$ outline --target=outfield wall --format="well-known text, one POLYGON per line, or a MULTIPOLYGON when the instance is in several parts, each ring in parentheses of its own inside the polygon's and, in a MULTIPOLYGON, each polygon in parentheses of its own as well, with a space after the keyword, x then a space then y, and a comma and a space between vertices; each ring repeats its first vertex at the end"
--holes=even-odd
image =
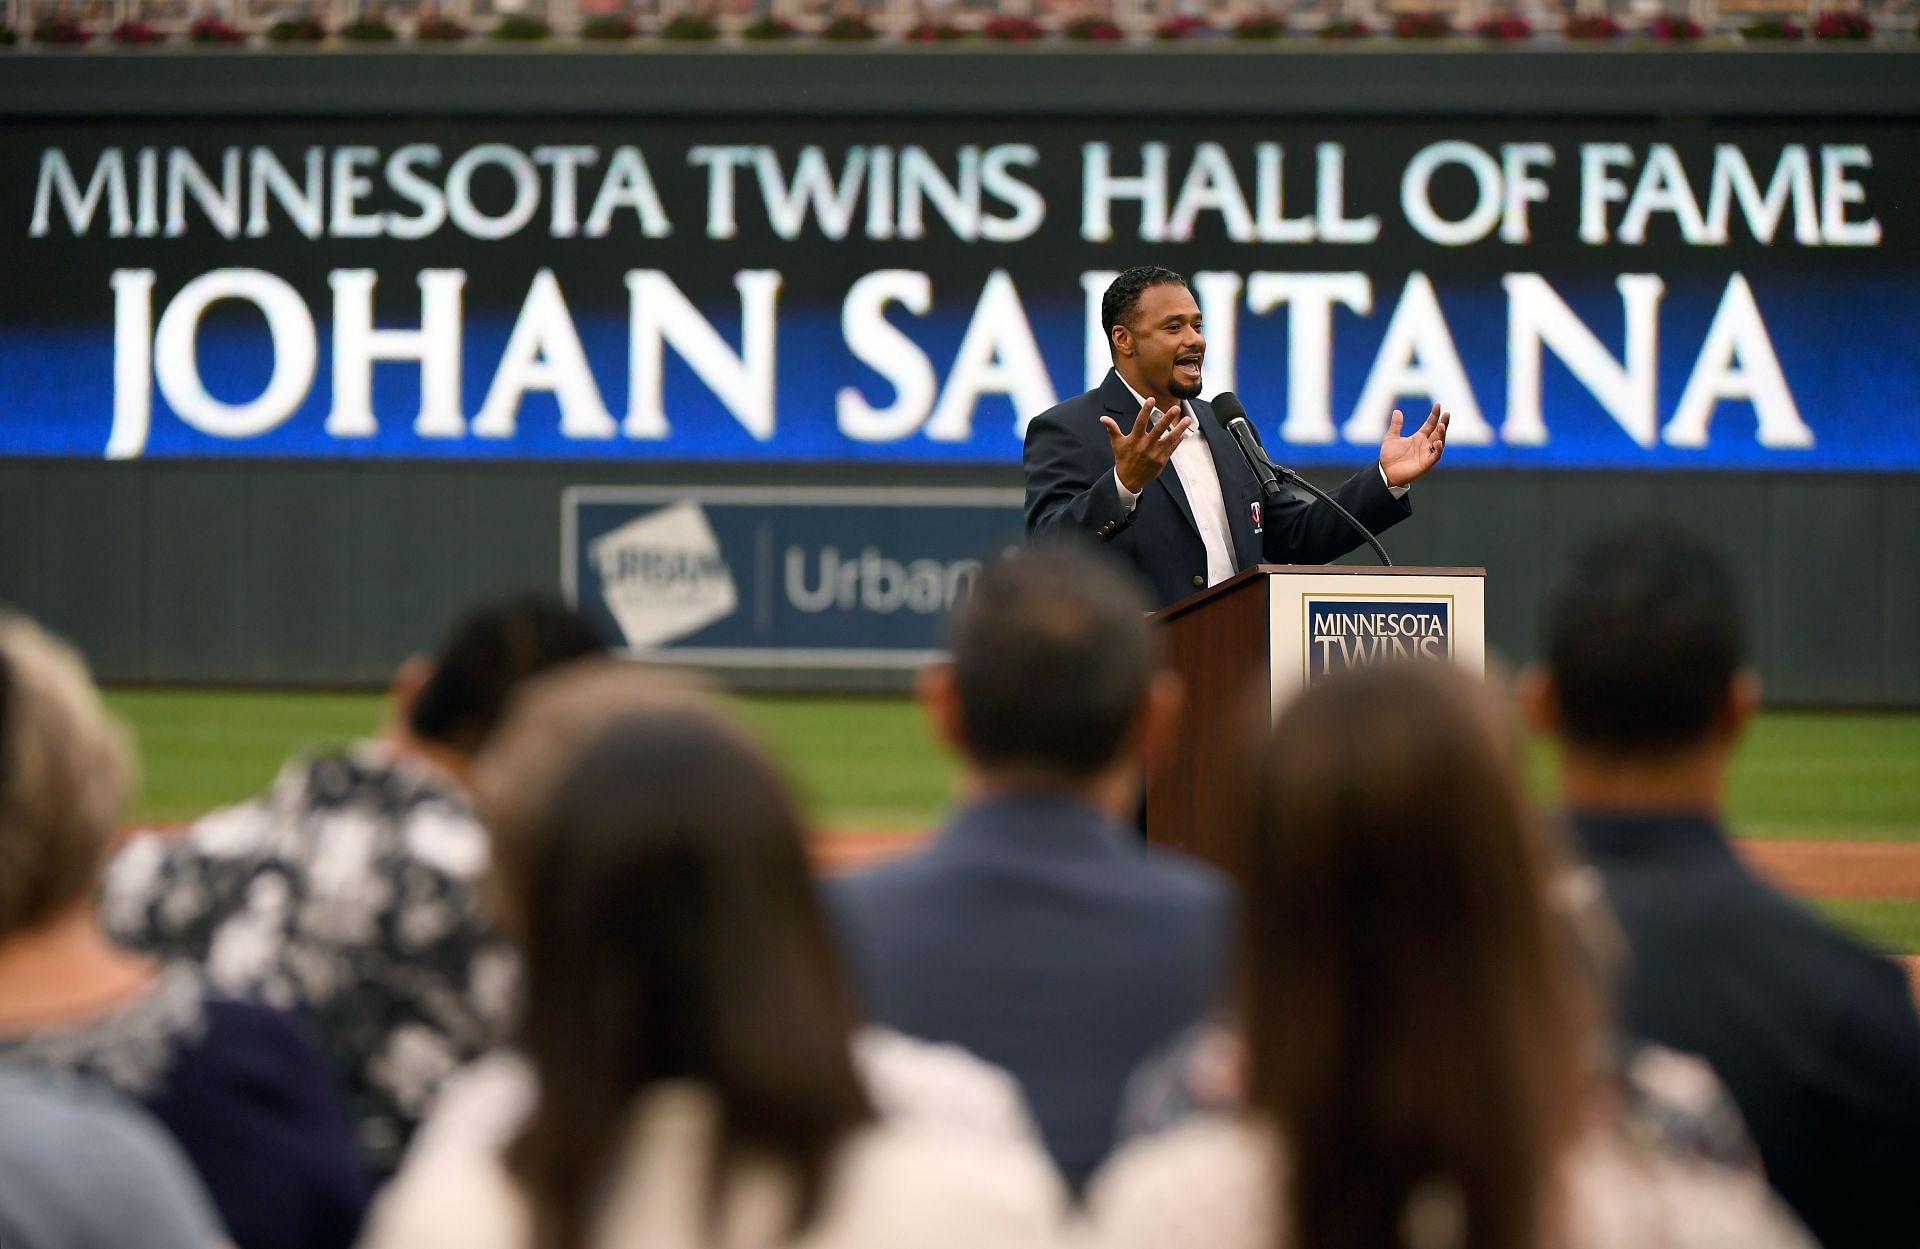
MULTIPOLYGON (((1376 408, 1468 392, 1471 420, 1388 544, 1399 563, 1485 564, 1492 647, 1527 659, 1544 576, 1579 534, 1647 510, 1683 519, 1730 549, 1746 590, 1760 667, 1776 704, 1920 706, 1920 106, 1915 52, 1252 51, 1221 49, 767 51, 8 55, 0 79, 0 207, 17 278, 0 291, 0 596, 78 640, 107 680, 325 684, 377 682, 473 597, 562 583, 562 496, 577 486, 1018 487, 1018 420, 1085 383, 1087 276, 1146 259, 1192 272, 1211 326, 1210 380, 1232 379, 1278 456, 1329 482, 1366 459, 1376 408), (775 204, 766 169, 789 191, 810 158, 827 172, 820 199, 775 204), (610 194, 601 174, 630 146, 647 167, 610 194), (899 188, 918 159, 924 180, 911 213, 899 188), (561 208, 557 167, 572 164, 572 206, 561 208), (395 152, 433 149, 392 177, 395 152), (426 327, 381 346, 370 330, 426 327)), ((901 677, 811 666, 750 674, 762 686, 897 688, 901 677)))
MULTIPOLYGON (((847 474, 823 471, 735 474, 487 465, 464 467, 106 464, 0 464, 0 583, 7 599, 81 642, 106 680, 293 684, 380 682, 409 649, 428 645, 458 605, 484 595, 560 584, 560 494, 567 486, 719 481, 844 482, 847 474)), ((1910 476, 1738 477, 1703 475, 1462 473, 1440 474, 1416 488, 1416 515, 1386 538, 1397 562, 1487 566, 1490 645, 1514 660, 1532 655, 1539 595, 1553 563, 1579 534, 1628 513, 1660 513, 1690 522, 1732 552, 1748 601, 1756 657, 1776 705, 1920 706, 1920 668, 1912 641, 1920 628, 1920 481, 1910 476)), ((922 471, 892 479, 939 485, 1019 485, 1017 471, 922 471)), ((821 678, 834 688, 899 688, 898 678, 875 683, 831 672, 821 678)), ((784 684, 775 674, 757 673, 762 688, 784 684)))

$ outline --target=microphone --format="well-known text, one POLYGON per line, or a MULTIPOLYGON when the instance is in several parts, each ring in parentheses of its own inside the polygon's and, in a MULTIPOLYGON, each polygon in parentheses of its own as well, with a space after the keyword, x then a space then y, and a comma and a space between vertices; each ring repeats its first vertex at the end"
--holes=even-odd
POLYGON ((1332 497, 1291 469, 1274 463, 1267 455, 1246 414, 1244 406, 1233 392, 1222 392, 1213 398, 1210 405, 1212 412, 1236 444, 1248 466, 1260 483, 1264 495, 1269 499, 1276 499, 1285 495, 1285 483, 1302 489, 1330 508, 1361 536, 1378 557, 1383 566, 1392 567, 1392 561, 1375 536, 1332 497))
POLYGON ((1276 467, 1266 455, 1248 419, 1243 405, 1233 392, 1222 392, 1213 399, 1211 405, 1215 414, 1237 445, 1243 458, 1258 480, 1267 499, 1276 499, 1284 496, 1284 488, 1276 472, 1276 467))

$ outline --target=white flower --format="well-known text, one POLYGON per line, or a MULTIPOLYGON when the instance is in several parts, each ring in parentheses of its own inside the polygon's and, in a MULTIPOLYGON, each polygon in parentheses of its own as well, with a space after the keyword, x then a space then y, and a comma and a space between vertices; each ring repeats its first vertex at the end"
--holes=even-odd
POLYGON ((209 900, 201 881, 192 877, 184 877, 161 898, 159 917, 164 929, 176 931, 185 927, 201 916, 206 910, 209 900))
POLYGON ((322 822, 315 836, 312 858, 309 867, 309 882, 314 895, 326 898, 349 897, 363 890, 371 873, 373 852, 378 830, 372 821, 362 815, 341 813, 322 822))
POLYGON ((217 810, 195 821, 189 834, 194 847, 211 858, 232 858, 252 853, 264 847, 274 825, 267 812, 257 804, 243 804, 217 810))
POLYGON ((419 1113, 426 1108, 440 1084, 458 1065, 456 1055, 442 1037, 426 1028, 415 1025, 406 1025, 395 1029, 388 1038, 387 1045, 372 1065, 372 1073, 377 1082, 387 1090, 397 1104, 410 1113, 419 1113))
POLYGON ((1637 1053, 1632 1064, 1633 1075, 1642 1087, 1663 1102, 1696 1115, 1707 1113, 1724 1099, 1722 1086, 1710 1066, 1697 1057, 1660 1046, 1647 1045, 1637 1053))
POLYGON ((250 884, 247 891, 247 909, 260 918, 258 922, 278 921, 287 910, 291 897, 286 880, 281 875, 269 873, 258 876, 250 884))
POLYGON ((298 998, 308 1003, 321 1003, 329 1001, 346 986, 348 971, 345 961, 336 954, 321 951, 310 946, 295 946, 286 950, 285 969, 291 982, 287 991, 293 995, 292 984, 298 984, 298 998))
POLYGON ((408 851, 424 865, 457 879, 474 879, 485 869, 489 858, 489 844, 484 830, 473 821, 446 813, 422 810, 407 821, 404 835, 408 851))
POLYGON ((156 890, 158 872, 166 858, 165 848, 158 837, 152 834, 143 834, 131 840, 110 864, 104 879, 101 902, 102 917, 109 930, 118 933, 138 933, 144 929, 146 906, 156 890))
POLYGON ((423 900, 403 910, 398 923, 398 936, 403 947, 414 949, 426 947, 447 934, 454 927, 454 916, 451 908, 444 903, 433 900, 423 900))
POLYGON ((229 992, 243 992, 257 983, 269 969, 278 951, 277 925, 260 922, 250 914, 244 914, 219 928, 209 951, 207 969, 209 977, 216 985, 229 992))
POLYGON ((344 945, 370 945, 378 934, 378 917, 390 903, 392 889, 384 881, 365 879, 358 891, 350 891, 331 896, 316 894, 300 908, 299 928, 312 938, 344 945))
POLYGON ((516 997, 520 975, 518 959, 509 948, 497 945, 476 956, 470 965, 468 995, 478 1015, 496 1030, 503 1029, 510 1017, 516 997))

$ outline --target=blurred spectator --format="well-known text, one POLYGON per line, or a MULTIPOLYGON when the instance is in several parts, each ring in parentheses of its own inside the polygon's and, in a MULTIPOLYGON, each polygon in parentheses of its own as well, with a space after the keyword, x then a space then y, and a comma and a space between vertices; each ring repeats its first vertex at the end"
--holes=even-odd
POLYGON ((55 1084, 40 1074, 0 1063, 0 1176, 0 1245, 18 1249, 215 1249, 225 1240, 215 1212, 178 1146, 141 1111, 99 1090, 55 1084))
POLYGON ((921 693, 937 733, 964 756, 969 798, 925 852, 833 885, 835 916, 870 1016, 915 1037, 956 1044, 1015 1074, 1028 1094, 1055 1162, 1072 1185, 1082 1184, 1112 1147, 1122 1089, 1133 1068, 1213 1008, 1225 977, 1231 926, 1229 885, 1211 869, 1140 842, 1132 827, 1144 762, 1168 741, 1181 701, 1177 679, 1160 669, 1144 601, 1121 572, 1084 555, 1055 549, 1013 556, 984 570, 953 625, 953 662, 925 673, 921 693))
POLYGON ((511 988, 513 959, 495 931, 477 888, 489 861, 489 837, 473 815, 466 792, 467 772, 519 681, 604 647, 586 625, 559 603, 526 598, 482 607, 458 623, 434 660, 409 659, 394 678, 394 717, 377 741, 289 763, 264 797, 207 815, 184 830, 139 837, 123 852, 109 874, 102 907, 111 933, 125 945, 195 961, 220 991, 307 1014, 347 1082, 362 1152, 375 1174, 389 1173, 443 1078, 499 1040, 511 988))
MULTIPOLYGON (((100 926, 91 901, 133 782, 133 756, 119 727, 109 719, 80 657, 24 619, 0 617, 0 1061, 48 1073, 94 1079, 144 1104, 172 1134, 195 1165, 234 1240, 244 1249, 338 1249, 352 1243, 366 1199, 365 1186, 332 1074, 289 1019, 268 1008, 221 999, 188 964, 162 965, 115 947, 100 926)), ((97 1164, 84 1153, 48 1163, 78 1167, 97 1164)))
POLYGON ((1577 552, 1547 601, 1543 669, 1530 675, 1528 701, 1535 720, 1561 741, 1564 790, 1578 844, 1599 870, 1631 952, 1621 994, 1621 1021, 1630 1033, 1703 1056, 1725 1081, 1751 1130, 1773 1184, 1822 1242, 1836 1246, 1912 1246, 1920 1242, 1920 1210, 1909 1189, 1920 1168, 1920 1024, 1901 971, 1755 878, 1736 857, 1720 824, 1729 762, 1759 699, 1757 678, 1742 666, 1742 633, 1733 578, 1717 554, 1697 541, 1661 527, 1645 526, 1602 536, 1577 552))
POLYGON ((1555 913, 1559 849, 1528 811, 1518 738, 1475 681, 1438 665, 1371 667, 1315 686, 1287 708, 1251 775, 1244 871, 1243 987, 1247 1112, 1207 1118, 1128 1145, 1094 1183, 1088 1207, 1100 1246, 1204 1245, 1213 1248, 1401 1246, 1411 1249, 1483 1249, 1808 1246, 1806 1239, 1756 1177, 1673 1157, 1622 1131, 1603 1068, 1598 995, 1565 916, 1555 913))
POLYGON ((533 688, 480 766, 480 791, 500 841, 498 873, 503 912, 525 951, 525 991, 518 1057, 450 1096, 432 1123, 375 1216, 367 1249, 667 1249, 804 1244, 813 1249, 967 1249, 1048 1245, 1061 1202, 1041 1155, 984 1132, 879 1120, 848 1047, 854 1017, 810 879, 795 813, 775 769, 747 739, 690 697, 609 691, 598 672, 568 672, 533 688), (514 1102, 520 1105, 503 1147, 490 1111, 474 1118, 471 1101, 514 1102))

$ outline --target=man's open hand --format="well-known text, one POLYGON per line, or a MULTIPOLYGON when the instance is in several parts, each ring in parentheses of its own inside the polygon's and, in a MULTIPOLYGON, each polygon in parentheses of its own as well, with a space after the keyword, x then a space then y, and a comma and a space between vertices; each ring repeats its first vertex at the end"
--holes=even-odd
POLYGON ((1437 463, 1443 451, 1450 416, 1436 403, 1426 421, 1412 434, 1402 438, 1403 414, 1397 409, 1392 412, 1387 432, 1380 448, 1380 465, 1390 486, 1405 486, 1420 477, 1437 463))
POLYGON ((1181 442, 1194 425, 1194 419, 1181 405, 1156 424, 1153 419, 1158 411, 1150 395, 1143 404, 1130 430, 1123 432, 1112 416, 1103 414, 1099 419, 1107 428, 1119 480, 1128 490, 1137 494, 1163 471, 1181 442))

